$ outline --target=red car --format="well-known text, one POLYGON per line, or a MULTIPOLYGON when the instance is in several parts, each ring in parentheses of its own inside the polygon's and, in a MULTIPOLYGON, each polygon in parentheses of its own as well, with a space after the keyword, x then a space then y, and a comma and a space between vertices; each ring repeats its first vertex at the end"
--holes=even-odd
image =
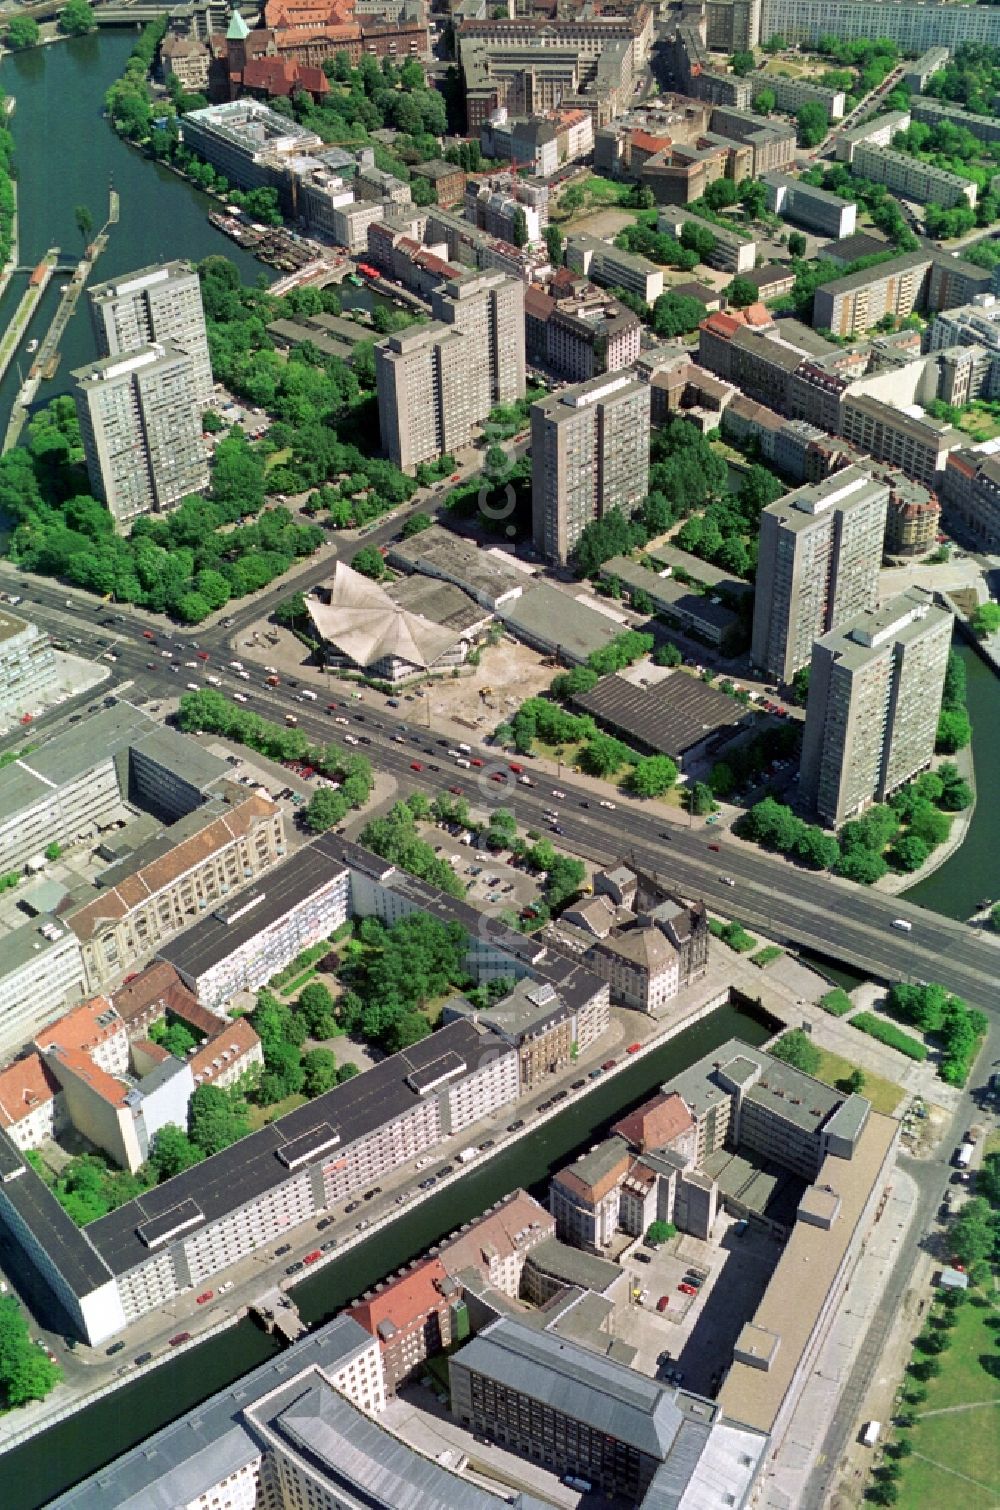
POLYGON ((464 795, 463 790, 460 786, 450 786, 448 789, 450 793, 460 797, 464 795))
POLYGON ((482 759, 476 758, 475 757, 470 759, 470 765, 474 767, 482 767, 484 763, 482 759))
POLYGON ((314 1263, 319 1260, 322 1256, 321 1250, 317 1249, 304 1256, 303 1263, 307 1265, 314 1263))
POLYGON ((698 1292, 696 1288, 683 1281, 678 1284, 677 1289, 681 1292, 690 1296, 696 1296, 698 1292))
POLYGON ((207 662, 210 658, 209 653, 200 650, 196 652, 197 658, 203 661, 207 662))
POLYGON ((155 640, 155 636, 153 632, 147 630, 143 632, 143 637, 150 641, 155 640))
POLYGON ((616 1062, 613 1058, 604 1062, 601 1067, 603 1071, 607 1071, 614 1067, 616 1062))
POLYGON ((506 779, 504 772, 495 772, 491 774, 490 779, 495 782, 502 782, 506 779))
POLYGON ((508 768, 513 774, 519 775, 523 773, 523 765, 516 763, 510 763, 508 768))
POLYGON ((422 763, 417 761, 415 761, 410 763, 410 769, 416 772, 421 772, 423 768, 422 763))
POLYGON ((177 1334, 173 1337, 169 1339, 169 1346, 177 1346, 185 1342, 190 1339, 191 1335, 190 1331, 184 1331, 177 1334))
POLYGON ((669 1305, 669 1296, 662 1294, 657 1303, 657 1311, 661 1313, 667 1309, 669 1305))
POLYGON ((628 1054, 636 1054, 640 1049, 641 1045, 637 1042, 628 1046, 627 1051, 628 1054))
POLYGON ((720 845, 716 843, 712 843, 707 846, 709 850, 717 853, 720 852, 720 845))
POLYGON ((213 1298, 213 1290, 208 1290, 196 1298, 196 1304, 201 1305, 206 1303, 213 1298))

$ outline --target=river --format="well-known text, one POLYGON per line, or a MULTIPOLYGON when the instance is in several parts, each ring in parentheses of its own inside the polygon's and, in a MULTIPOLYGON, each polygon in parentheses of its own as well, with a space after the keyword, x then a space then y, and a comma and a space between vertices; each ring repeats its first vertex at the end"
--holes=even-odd
MULTIPOLYGON (((648 1097, 665 1080, 734 1035, 756 1045, 764 1041, 773 1029, 729 1006, 683 1032, 659 1049, 605 1080, 562 1113, 441 1192, 400 1216, 393 1224, 295 1288, 294 1295, 302 1317, 311 1324, 330 1317, 366 1289, 521 1184, 544 1200, 549 1174, 603 1136, 611 1122, 648 1097)), ((33 1510, 269 1356, 275 1346, 255 1324, 246 1320, 229 1331, 100 1400, 0 1458, 1 1502, 5 1510, 33 1510)))
MULTIPOLYGON (((231 258, 247 284, 272 273, 216 230, 205 217, 214 202, 174 173, 147 160, 119 139, 101 115, 104 93, 121 71, 135 40, 135 32, 103 29, 94 35, 5 56, 0 63, 0 89, 17 100, 12 122, 18 183, 20 264, 33 267, 51 244, 61 246, 65 260, 76 262, 83 248, 75 217, 76 206, 87 205, 97 229, 106 220, 109 186, 113 183, 120 195, 120 219, 94 272, 96 282, 172 258, 200 259, 218 253, 231 258)), ((62 361, 54 379, 40 388, 40 403, 72 388, 70 372, 95 356, 86 300, 81 301, 62 341, 62 361)), ((55 276, 32 323, 31 335, 40 339, 55 310, 63 277, 55 276)), ((0 387, 0 411, 5 423, 19 383, 15 364, 0 387)), ((25 287, 25 275, 15 277, 0 307, 0 325, 6 322, 25 287)))

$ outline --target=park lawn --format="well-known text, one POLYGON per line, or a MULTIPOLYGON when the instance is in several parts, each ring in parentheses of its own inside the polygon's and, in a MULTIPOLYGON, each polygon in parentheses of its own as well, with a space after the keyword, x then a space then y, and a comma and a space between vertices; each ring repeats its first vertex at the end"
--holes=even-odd
POLYGON ((983 1369, 980 1359, 996 1352, 996 1334, 987 1323, 998 1314, 993 1307, 966 1304, 959 1312, 950 1347, 941 1355, 942 1375, 928 1382, 928 1399, 917 1408, 919 1418, 910 1435, 914 1451, 906 1461, 900 1484, 899 1505, 906 1510, 924 1510, 929 1504, 960 1505, 966 1510, 988 1510, 997 1503, 996 1486, 1000 1475, 1000 1380, 983 1369), (979 1408, 956 1410, 950 1408, 965 1405, 979 1408), (949 1411, 942 1415, 924 1414, 933 1411, 949 1411))
POLYGON ((984 1157, 996 1153, 1000 1153, 1000 1129, 988 1133, 984 1147, 984 1157))
MULTIPOLYGON (((866 1081, 861 1094, 871 1102, 874 1110, 890 1116, 904 1097, 903 1089, 892 1082, 865 1070, 866 1081)), ((857 1066, 847 1059, 817 1045, 821 1058, 821 1062, 815 1077, 830 1085, 834 1085, 836 1081, 847 1078, 857 1066)))
POLYGON ((796 78, 806 73, 807 69, 803 66, 785 60, 771 59, 766 64, 762 72, 766 74, 796 78))
POLYGON ((296 1093, 285 1098, 267 1107, 252 1105, 248 1106, 248 1120, 250 1124, 251 1131, 255 1131, 305 1104, 308 1099, 304 1094, 296 1093))
POLYGON ((582 181, 580 185, 583 189, 590 207, 628 207, 633 185, 611 180, 592 173, 588 178, 582 181))
POLYGON ((291 458, 292 452, 290 446, 276 451, 265 458, 264 468, 266 473, 276 466, 285 464, 291 458))

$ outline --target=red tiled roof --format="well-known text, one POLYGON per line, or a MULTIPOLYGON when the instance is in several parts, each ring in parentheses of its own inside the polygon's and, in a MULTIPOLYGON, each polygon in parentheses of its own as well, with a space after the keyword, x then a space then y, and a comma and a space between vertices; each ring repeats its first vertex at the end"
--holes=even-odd
POLYGON ((661 151, 672 145, 672 139, 668 137, 659 137, 638 129, 630 132, 630 141, 632 146, 644 151, 657 152, 661 151))
POLYGON ((270 56, 249 59, 239 76, 245 88, 265 91, 272 97, 289 97, 298 88, 315 95, 328 93, 330 85, 322 69, 314 66, 301 64, 294 59, 270 56))
POLYGON ((34 1037, 34 1046, 44 1049, 55 1040, 67 1051, 87 1053, 125 1027, 109 997, 97 996, 83 1002, 43 1028, 34 1037), (98 1018, 109 1012, 115 1013, 112 1020, 105 1025, 99 1024, 98 1018))
POLYGON ((681 1097, 676 1092, 658 1095, 613 1125, 612 1132, 624 1138, 641 1152, 663 1147, 694 1126, 691 1116, 681 1097))
POLYGON ((377 1336, 379 1327, 385 1323, 390 1323, 400 1331, 408 1329, 417 1319, 438 1308, 445 1302, 440 1286, 448 1281, 448 1277, 440 1259, 427 1259, 414 1269, 389 1284, 379 1293, 357 1303, 347 1311, 371 1336, 377 1336))
POLYGON ((218 1024, 219 1030, 214 1038, 187 1059, 197 1084, 210 1082, 222 1071, 230 1067, 235 1060, 241 1059, 253 1051, 260 1042, 259 1035, 245 1018, 238 1018, 230 1023, 218 1024))
POLYGON ((60 1089, 58 1081, 37 1051, 32 1052, 0 1071, 0 1126, 13 1126, 53 1097, 60 1089))

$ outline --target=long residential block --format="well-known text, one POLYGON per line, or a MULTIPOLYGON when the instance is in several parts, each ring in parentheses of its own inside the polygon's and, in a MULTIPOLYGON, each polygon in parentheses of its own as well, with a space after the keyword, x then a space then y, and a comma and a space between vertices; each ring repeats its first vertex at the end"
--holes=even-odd
POLYGON ((854 233, 856 226, 857 204, 788 176, 776 173, 765 174, 763 180, 768 192, 768 208, 785 219, 816 233, 841 239, 854 233))
POLYGON ((706 255, 703 259, 707 265, 733 274, 748 272, 754 268, 757 248, 753 240, 735 231, 720 226, 673 206, 661 206, 657 218, 657 229, 678 239, 685 225, 690 224, 711 234, 715 242, 714 250, 706 255))
POLYGON ((839 336, 863 334, 889 313, 898 319, 906 318, 922 301, 928 275, 934 259, 929 252, 918 250, 891 259, 820 286, 814 294, 813 323, 817 328, 826 329, 839 336))
POLYGON ((852 161, 853 170, 873 182, 884 184, 900 197, 922 203, 934 202, 947 208, 963 204, 974 209, 977 198, 977 186, 974 182, 908 154, 866 142, 856 147, 852 161))

